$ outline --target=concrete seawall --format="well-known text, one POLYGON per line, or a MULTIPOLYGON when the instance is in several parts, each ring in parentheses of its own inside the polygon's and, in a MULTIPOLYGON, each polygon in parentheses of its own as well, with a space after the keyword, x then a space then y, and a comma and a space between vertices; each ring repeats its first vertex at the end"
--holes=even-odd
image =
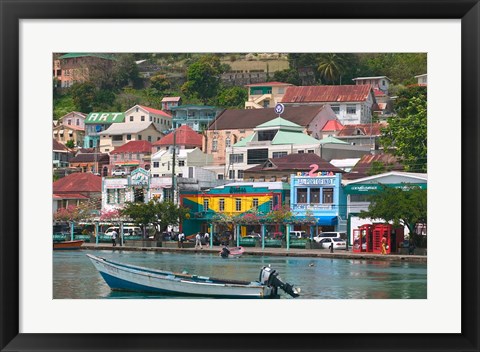
MULTIPOLYGON (((345 259, 354 260, 374 260, 423 263, 427 263, 427 256, 415 255, 404 255, 392 254, 384 255, 373 253, 355 253, 351 251, 340 250, 330 253, 328 249, 303 249, 267 248, 263 249, 255 247, 245 247, 244 256, 252 255, 259 256, 277 256, 300 257, 323 258, 345 259)), ((167 252, 171 252, 188 254, 203 253, 208 253, 219 254, 221 246, 208 247, 204 245, 202 249, 188 248, 162 247, 116 246, 114 247, 110 244, 83 243, 82 250, 103 250, 126 251, 144 251, 167 252)))

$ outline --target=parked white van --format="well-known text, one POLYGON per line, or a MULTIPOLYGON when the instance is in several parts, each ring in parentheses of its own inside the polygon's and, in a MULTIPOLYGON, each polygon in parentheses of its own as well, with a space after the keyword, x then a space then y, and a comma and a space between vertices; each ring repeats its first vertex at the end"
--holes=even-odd
POLYGON ((307 237, 305 231, 290 231, 290 238, 294 238, 298 239, 305 238, 307 237))
POLYGON ((322 239, 327 238, 339 238, 345 241, 347 240, 347 236, 345 232, 323 232, 313 238, 315 240, 313 241, 320 242, 322 239))
MULTIPOLYGON (((124 226, 123 229, 123 235, 126 236, 130 236, 130 235, 134 236, 138 236, 142 234, 141 228, 140 227, 128 226, 124 226)), ((119 231, 119 227, 113 226, 115 227, 110 227, 105 231, 105 235, 107 236, 111 236, 113 231, 115 230, 117 233, 118 235, 119 231)))

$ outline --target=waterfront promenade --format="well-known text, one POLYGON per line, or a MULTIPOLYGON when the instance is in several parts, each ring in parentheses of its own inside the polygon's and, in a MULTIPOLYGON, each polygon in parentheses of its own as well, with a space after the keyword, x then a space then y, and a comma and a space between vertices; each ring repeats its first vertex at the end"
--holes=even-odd
MULTIPOLYGON (((332 253, 327 249, 297 249, 291 248, 288 250, 285 248, 271 248, 245 247, 244 256, 252 255, 253 256, 278 256, 301 257, 324 258, 346 259, 353 260, 371 260, 394 261, 414 262, 421 263, 427 263, 427 255, 406 255, 392 254, 384 255, 373 253, 356 253, 349 249, 348 251, 342 250, 338 250, 332 253)), ((191 254, 200 253, 206 253, 219 254, 222 246, 214 246, 211 248, 204 245, 202 249, 188 248, 164 247, 143 247, 126 245, 122 246, 113 246, 109 244, 102 243, 97 245, 94 243, 84 243, 81 249, 88 250, 107 250, 130 251, 149 251, 164 252, 187 253, 191 254)))

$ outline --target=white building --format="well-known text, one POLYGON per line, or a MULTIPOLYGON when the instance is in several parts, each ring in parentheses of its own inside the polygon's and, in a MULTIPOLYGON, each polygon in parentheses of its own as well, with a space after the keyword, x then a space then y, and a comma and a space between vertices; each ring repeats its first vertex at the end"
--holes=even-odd
MULTIPOLYGON (((213 156, 204 153, 198 148, 194 149, 177 149, 177 153, 175 156, 175 175, 179 177, 190 178, 200 178, 200 175, 216 178, 213 172, 200 169, 204 166, 211 165, 213 161, 213 156)), ((168 150, 161 150, 152 155, 152 165, 151 172, 152 178, 171 176, 173 170, 172 166, 173 160, 172 149, 168 150)))
POLYGON ((427 83, 427 74, 423 74, 415 76, 414 76, 417 80, 418 85, 427 85, 428 81, 427 83))
POLYGON ((388 95, 388 91, 391 80, 386 76, 375 76, 373 77, 360 77, 354 78, 351 80, 355 81, 356 85, 371 85, 373 89, 377 88, 384 92, 387 96, 388 95))

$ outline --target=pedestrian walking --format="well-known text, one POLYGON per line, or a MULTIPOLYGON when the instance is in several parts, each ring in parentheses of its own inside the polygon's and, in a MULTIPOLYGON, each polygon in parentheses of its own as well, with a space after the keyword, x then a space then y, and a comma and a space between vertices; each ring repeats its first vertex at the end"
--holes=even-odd
POLYGON ((179 244, 179 248, 183 248, 183 243, 185 239, 185 236, 183 232, 179 234, 178 237, 179 244))
POLYGON ((334 249, 333 245, 334 247, 333 241, 332 239, 330 246, 329 245, 330 253, 334 253, 334 249))
POLYGON ((385 254, 387 254, 386 249, 387 251, 387 240, 385 236, 384 236, 381 241, 381 254, 387 255, 385 254))
POLYGON ((209 245, 209 233, 207 232, 205 232, 204 237, 206 245, 209 245))
POLYGON ((196 250, 198 246, 201 250, 202 249, 201 238, 200 232, 199 234, 198 232, 196 236, 195 238, 196 238, 195 248, 196 250))
POLYGON ((112 232, 112 244, 115 248, 116 244, 117 233, 114 229, 112 232))

